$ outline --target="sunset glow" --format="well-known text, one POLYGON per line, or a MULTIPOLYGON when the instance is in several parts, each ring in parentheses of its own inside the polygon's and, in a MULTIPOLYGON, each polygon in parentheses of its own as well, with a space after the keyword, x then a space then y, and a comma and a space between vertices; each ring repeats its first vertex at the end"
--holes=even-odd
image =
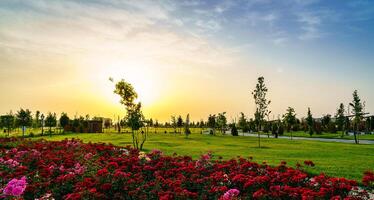
POLYGON ((209 114, 227 111, 230 122, 243 112, 252 117, 254 112, 254 104, 251 94, 258 76, 263 75, 269 88, 269 97, 272 101, 271 107, 273 119, 283 114, 288 106, 293 106, 300 117, 305 115, 308 107, 312 108, 316 116, 335 112, 338 104, 351 102, 352 90, 357 89, 366 103, 366 111, 373 111, 374 94, 372 88, 374 69, 373 64, 374 4, 370 1, 300 1, 292 0, 271 2, 266 0, 254 1, 99 1, 92 2, 79 1, 21 1, 5 0, 0 2, 0 90, 3 96, 0 100, 0 112, 5 113, 22 107, 45 112, 67 112, 71 115, 84 115, 112 117, 125 114, 117 96, 113 93, 114 85, 109 79, 119 80, 124 79, 133 84, 144 107, 145 116, 169 122, 171 115, 185 115, 190 112, 192 120, 206 119, 209 114))

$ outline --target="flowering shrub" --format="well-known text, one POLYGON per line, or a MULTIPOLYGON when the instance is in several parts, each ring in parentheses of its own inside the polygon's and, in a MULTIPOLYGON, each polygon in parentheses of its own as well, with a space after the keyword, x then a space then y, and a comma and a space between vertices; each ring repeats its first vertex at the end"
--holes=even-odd
MULTIPOLYGON (((1 198, 46 199, 158 199, 166 200, 171 199, 219 199, 223 200, 246 199, 369 199, 368 193, 357 185, 356 181, 339 178, 328 177, 322 174, 317 176, 311 176, 301 170, 287 167, 285 161, 275 168, 264 163, 260 164, 241 158, 226 161, 222 160, 213 160, 211 154, 203 155, 198 161, 186 156, 166 156, 157 150, 147 153, 141 153, 135 149, 119 147, 108 144, 85 144, 78 140, 69 140, 49 142, 42 140, 34 141, 9 138, 0 140, 0 188, 1 198)), ((372 185, 372 179, 368 177, 368 183, 372 185)), ((306 164, 311 166, 312 164, 309 160, 306 164)))

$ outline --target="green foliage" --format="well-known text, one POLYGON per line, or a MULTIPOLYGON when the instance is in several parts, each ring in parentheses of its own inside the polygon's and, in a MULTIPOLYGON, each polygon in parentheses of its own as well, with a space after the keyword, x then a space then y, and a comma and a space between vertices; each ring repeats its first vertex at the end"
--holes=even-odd
POLYGON ((61 127, 64 128, 68 125, 69 125, 70 120, 66 112, 65 114, 64 111, 61 115, 59 120, 60 124, 61 127))
POLYGON ((353 122, 355 129, 354 133, 355 139, 356 144, 360 143, 359 142, 357 137, 356 136, 357 133, 356 132, 358 131, 360 122, 361 122, 363 115, 362 111, 363 109, 363 105, 359 96, 357 91, 356 89, 353 93, 353 101, 349 104, 352 108, 352 113, 354 116, 353 122))
POLYGON ((271 111, 268 110, 268 107, 271 102, 270 100, 268 101, 266 97, 268 90, 264 82, 264 77, 259 77, 258 80, 258 84, 257 82, 256 87, 252 93, 254 100, 255 100, 256 110, 254 115, 258 133, 258 146, 261 147, 260 142, 260 133, 259 133, 263 124, 265 120, 265 117, 268 117, 271 112, 271 111))
POLYGON ((187 114, 185 122, 184 131, 186 138, 191 134, 190 127, 189 128, 190 124, 190 116, 191 115, 187 114))
POLYGON ((212 129, 210 133, 214 135, 215 133, 215 129, 217 125, 216 122, 216 116, 214 115, 209 115, 208 119, 207 126, 212 129))
POLYGON ((338 129, 339 131, 343 131, 345 122, 345 113, 344 115, 345 111, 344 105, 342 102, 339 106, 335 115, 336 121, 336 125, 337 123, 338 129))
POLYGON ((308 108, 308 111, 306 121, 308 128, 309 135, 312 136, 314 132, 313 127, 314 122, 312 114, 310 108, 308 108))
POLYGON ((260 131, 260 129, 265 120, 266 116, 267 118, 271 112, 271 111, 268 110, 268 107, 271 102, 270 100, 268 101, 266 97, 268 90, 264 82, 264 77, 259 77, 258 80, 258 84, 257 82, 256 87, 252 93, 253 97, 255 101, 256 106, 255 117, 255 121, 258 127, 257 126, 258 129, 256 130, 260 131))
POLYGON ((227 124, 227 120, 225 114, 227 113, 225 112, 221 112, 223 113, 218 113, 218 115, 216 121, 217 126, 220 127, 221 131, 221 133, 224 133, 225 128, 227 124))
POLYGON ((286 124, 287 128, 287 132, 290 132, 292 130, 292 126, 296 123, 296 114, 294 108, 290 107, 288 107, 287 111, 286 109, 286 114, 283 115, 283 122, 286 124))
POLYGON ((5 128, 7 129, 8 137, 10 133, 13 128, 14 128, 15 124, 15 118, 12 113, 8 113, 10 114, 0 116, 1 127, 5 128))
POLYGON ((233 123, 229 126, 231 127, 231 132, 232 136, 238 136, 238 131, 235 123, 233 123))
POLYGON ((52 114, 50 111, 47 115, 46 119, 45 120, 45 126, 49 127, 49 133, 52 134, 52 127, 55 127, 57 124, 57 118, 55 113, 52 114))
POLYGON ((24 137, 25 127, 33 125, 32 124, 32 118, 31 111, 27 109, 25 110, 21 108, 17 113, 16 116, 16 121, 17 125, 22 127, 22 134, 24 137))
MULTIPOLYGON (((143 131, 142 130, 139 134, 139 129, 144 126, 144 121, 145 119, 141 110, 141 104, 140 102, 136 103, 135 102, 138 96, 136 92, 131 84, 122 79, 122 80, 116 83, 114 93, 119 95, 121 97, 121 101, 120 101, 125 107, 127 112, 126 113, 125 120, 127 125, 131 128, 132 132, 132 136, 133 144, 134 148, 142 150, 143 145, 147 139, 147 133, 143 131)), ((109 80, 113 81, 112 79, 109 80)))
POLYGON ((241 112, 240 115, 238 122, 238 128, 242 130, 244 132, 248 132, 249 130, 249 125, 247 120, 243 112, 241 112))

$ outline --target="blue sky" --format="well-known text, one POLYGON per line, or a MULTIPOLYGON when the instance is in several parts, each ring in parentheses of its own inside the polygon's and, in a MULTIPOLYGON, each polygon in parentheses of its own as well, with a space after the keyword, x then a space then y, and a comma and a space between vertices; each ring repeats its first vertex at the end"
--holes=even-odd
POLYGON ((136 86, 143 97, 146 113, 167 120, 171 114, 186 114, 190 112, 193 119, 205 118, 208 114, 227 111, 232 118, 242 111, 251 116, 254 108, 250 93, 258 76, 263 75, 268 84, 270 97, 273 101, 271 109, 276 116, 283 113, 288 106, 294 106, 299 116, 305 116, 307 107, 311 107, 316 116, 335 112, 339 103, 348 103, 355 88, 366 102, 367 111, 374 111, 374 95, 372 91, 374 68, 374 1, 356 0, 349 1, 289 0, 276 0, 199 1, 195 0, 177 1, 131 1, 111 0, 107 1, 3 0, 0 5, 0 88, 10 98, 0 100, 0 112, 7 112, 11 109, 16 110, 21 106, 40 110, 110 116, 118 113, 120 105, 115 105, 116 101, 106 77, 126 78, 136 86), (80 96, 60 95, 69 91, 80 96))

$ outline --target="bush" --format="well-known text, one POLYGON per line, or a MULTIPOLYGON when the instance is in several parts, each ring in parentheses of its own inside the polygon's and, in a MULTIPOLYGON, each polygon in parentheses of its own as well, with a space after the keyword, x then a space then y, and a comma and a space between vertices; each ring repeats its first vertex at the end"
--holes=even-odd
MULTIPOLYGON (((37 141, 9 139, 0 139, 0 144, 15 143, 19 145, 9 150, 2 146, 0 148, 0 185, 4 190, 5 199, 146 199, 224 199, 232 193, 235 199, 369 199, 368 195, 363 189, 361 193, 353 192, 358 185, 356 181, 339 178, 328 177, 324 175, 312 176, 301 170, 288 167, 285 162, 275 167, 264 164, 259 164, 243 158, 227 160, 213 160, 211 154, 202 155, 200 159, 194 160, 188 156, 164 156, 161 151, 155 150, 149 153, 140 152, 135 149, 119 147, 103 144, 84 144, 81 140, 47 141, 41 140, 37 141), (15 186, 20 188, 14 190, 15 186)), ((372 173, 366 173, 363 183, 369 186, 373 183, 372 173)), ((310 161, 304 161, 306 167, 313 167, 314 163, 310 161)), ((298 168, 302 167, 299 163, 298 168)))

